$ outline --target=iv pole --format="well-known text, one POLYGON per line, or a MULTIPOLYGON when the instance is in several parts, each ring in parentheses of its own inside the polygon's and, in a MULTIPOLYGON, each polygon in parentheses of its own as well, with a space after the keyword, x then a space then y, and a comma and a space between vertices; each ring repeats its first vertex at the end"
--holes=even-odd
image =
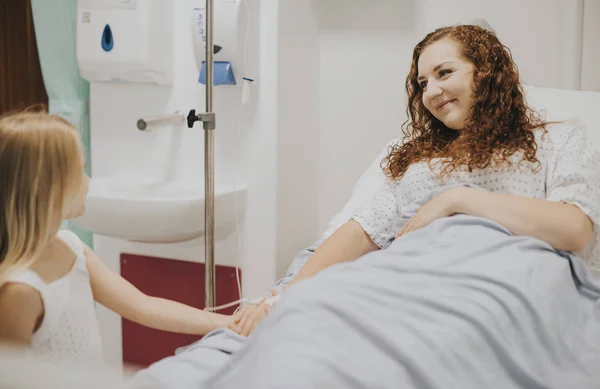
POLYGON ((205 104, 206 112, 196 115, 195 110, 191 110, 187 117, 188 128, 192 128, 195 122, 202 121, 205 134, 204 138, 205 158, 205 308, 213 308, 215 305, 215 274, 214 251, 214 132, 216 125, 216 119, 214 111, 213 113, 214 61, 213 56, 214 52, 213 43, 213 10, 214 0, 206 0, 206 90, 205 104))

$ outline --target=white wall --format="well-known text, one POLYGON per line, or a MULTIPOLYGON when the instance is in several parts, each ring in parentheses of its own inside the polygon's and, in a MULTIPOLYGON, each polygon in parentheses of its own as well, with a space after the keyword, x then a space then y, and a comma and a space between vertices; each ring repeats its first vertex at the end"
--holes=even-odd
POLYGON ((248 173, 246 178, 242 172, 241 179, 246 179, 249 191, 247 211, 243 226, 243 244, 241 255, 244 273, 243 278, 243 292, 245 296, 256 296, 267 291, 275 279, 277 242, 275 238, 277 234, 277 210, 275 206, 277 199, 277 183, 275 179, 277 173, 278 109, 279 51, 278 18, 279 8, 277 0, 250 1, 253 9, 257 11, 257 20, 260 25, 253 27, 258 30, 257 36, 258 42, 259 64, 257 72, 258 86, 256 96, 256 116, 253 121, 248 123, 248 129, 245 153, 245 157, 238 168, 248 173))
POLYGON ((319 114, 321 109, 319 102, 319 40, 315 15, 310 1, 280 1, 279 8, 278 48, 279 52, 278 73, 278 98, 279 106, 278 117, 276 178, 277 182, 277 277, 283 276, 292 258, 317 237, 319 172, 320 126, 319 114))
POLYGON ((600 91, 600 73, 598 70, 600 63, 600 45, 597 44, 600 37, 600 1, 596 0, 584 0, 584 7, 583 35, 582 56, 581 89, 589 91, 600 91))
POLYGON ((495 30, 502 42, 511 49, 516 63, 519 67, 523 81, 531 85, 573 89, 579 89, 579 78, 581 51, 581 27, 583 15, 583 0, 506 0, 502 1, 488 0, 421 0, 417 2, 417 23, 419 35, 423 35, 439 26, 462 23, 469 23, 476 17, 485 18, 495 30))
POLYGON ((399 136, 401 125, 405 119, 405 102, 404 83, 412 54, 410 50, 414 42, 413 8, 411 0, 388 1, 382 0, 365 2, 360 0, 345 1, 342 8, 336 0, 315 0, 315 5, 320 35, 320 116, 319 209, 319 232, 323 231, 330 217, 339 210, 347 199, 357 179, 388 141, 399 136))

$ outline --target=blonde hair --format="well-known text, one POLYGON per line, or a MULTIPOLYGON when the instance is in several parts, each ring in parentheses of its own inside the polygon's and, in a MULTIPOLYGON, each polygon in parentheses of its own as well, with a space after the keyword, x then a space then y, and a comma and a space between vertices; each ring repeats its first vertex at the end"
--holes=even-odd
POLYGON ((79 190, 83 176, 83 158, 77 130, 67 121, 57 116, 41 112, 28 111, 0 117, 0 288, 11 275, 32 265, 56 234, 62 221, 65 205, 79 190))

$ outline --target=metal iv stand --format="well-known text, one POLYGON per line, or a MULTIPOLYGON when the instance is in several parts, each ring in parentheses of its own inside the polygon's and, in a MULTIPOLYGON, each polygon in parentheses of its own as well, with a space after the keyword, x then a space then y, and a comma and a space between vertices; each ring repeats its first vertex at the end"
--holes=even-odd
POLYGON ((213 10, 214 0, 206 0, 206 107, 206 112, 197 115, 195 110, 191 110, 187 117, 187 125, 191 129, 196 121, 202 121, 205 132, 204 142, 205 152, 205 308, 211 308, 215 306, 215 274, 214 251, 214 132, 216 125, 216 117, 213 111, 214 64, 213 53, 214 55, 213 40, 213 10))

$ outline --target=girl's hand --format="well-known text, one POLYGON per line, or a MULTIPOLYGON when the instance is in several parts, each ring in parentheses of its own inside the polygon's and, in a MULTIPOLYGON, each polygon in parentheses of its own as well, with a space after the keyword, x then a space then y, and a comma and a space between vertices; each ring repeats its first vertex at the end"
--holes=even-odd
POLYGON ((433 198, 419 209, 415 215, 410 219, 396 235, 396 238, 426 226, 436 219, 450 216, 454 214, 455 207, 456 203, 459 199, 460 195, 459 191, 462 189, 469 189, 462 187, 449 189, 433 198))

